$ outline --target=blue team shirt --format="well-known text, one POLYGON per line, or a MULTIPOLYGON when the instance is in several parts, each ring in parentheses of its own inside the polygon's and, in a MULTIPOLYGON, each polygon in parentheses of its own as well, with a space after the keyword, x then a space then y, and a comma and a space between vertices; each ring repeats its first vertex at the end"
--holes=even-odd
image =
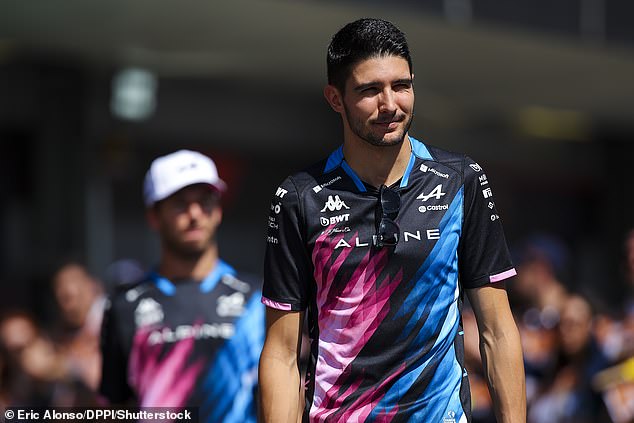
POLYGON ((410 137, 412 152, 408 166, 401 180, 391 188, 399 192, 401 205, 395 220, 401 229, 396 247, 375 247, 372 242, 380 219, 379 191, 361 180, 347 163, 340 148, 323 161, 286 179, 276 190, 269 214, 264 284, 262 301, 269 307, 290 311, 307 311, 311 348, 307 379, 305 420, 341 422, 407 421, 448 423, 470 421, 469 386, 463 363, 463 336, 460 313, 463 290, 497 282, 515 274, 488 179, 483 169, 469 157, 429 146, 410 137))
POLYGON ((231 423, 256 422, 257 366, 264 339, 264 308, 261 303, 260 281, 237 275, 234 269, 220 260, 215 269, 202 281, 186 280, 173 282, 156 273, 149 274, 145 281, 116 295, 105 312, 102 333, 103 375, 99 391, 114 403, 120 403, 134 399, 140 407, 197 407, 199 421, 231 423))

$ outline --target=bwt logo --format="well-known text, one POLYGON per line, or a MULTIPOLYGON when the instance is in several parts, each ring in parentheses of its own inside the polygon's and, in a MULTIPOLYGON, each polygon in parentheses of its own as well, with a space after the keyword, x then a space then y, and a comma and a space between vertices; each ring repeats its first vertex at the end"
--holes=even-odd
POLYGON ((332 212, 333 211, 339 211, 343 208, 348 209, 350 208, 340 199, 339 195, 335 195, 333 199, 333 196, 329 196, 322 210, 321 211, 322 213, 326 211, 327 210, 332 212))
POLYGON ((322 226, 326 227, 332 225, 334 225, 338 223, 347 222, 349 219, 350 214, 342 214, 344 215, 339 215, 331 217, 330 218, 320 217, 320 222, 322 226))

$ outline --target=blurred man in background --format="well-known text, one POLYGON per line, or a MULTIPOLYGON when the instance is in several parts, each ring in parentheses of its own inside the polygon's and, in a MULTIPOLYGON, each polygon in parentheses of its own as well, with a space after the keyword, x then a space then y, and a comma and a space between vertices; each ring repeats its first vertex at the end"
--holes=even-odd
POLYGON ((102 319, 105 300, 102 287, 99 281, 89 274, 85 267, 77 262, 71 261, 60 266, 53 276, 52 280, 54 296, 62 317, 62 328, 59 343, 60 347, 67 357, 70 370, 90 388, 96 392, 100 378, 101 364, 101 357, 99 349, 99 335, 102 319))
POLYGON ((102 334, 103 376, 99 390, 113 403, 133 402, 144 407, 199 407, 200 420, 211 422, 256 422, 255 396, 257 384, 257 365, 264 337, 264 308, 260 303, 259 281, 238 276, 232 267, 220 259, 216 236, 222 217, 220 198, 226 187, 211 159, 197 152, 182 150, 154 160, 145 177, 144 194, 148 223, 160 236, 161 256, 158 265, 144 280, 116 295, 105 313, 102 334))
POLYGON ((0 351, 4 365, 0 385, 1 401, 4 406, 61 406, 66 407, 95 405, 92 394, 71 371, 65 356, 48 337, 44 335, 30 314, 22 310, 4 311, 0 319, 0 351))
POLYGON ((559 343, 554 371, 545 378, 533 401, 529 414, 529 423, 591 423, 609 421, 606 409, 599 393, 592 388, 592 382, 595 375, 607 366, 609 362, 600 349, 593 335, 594 312, 589 302, 582 296, 574 294, 565 299, 561 308, 560 319, 558 326, 559 343))

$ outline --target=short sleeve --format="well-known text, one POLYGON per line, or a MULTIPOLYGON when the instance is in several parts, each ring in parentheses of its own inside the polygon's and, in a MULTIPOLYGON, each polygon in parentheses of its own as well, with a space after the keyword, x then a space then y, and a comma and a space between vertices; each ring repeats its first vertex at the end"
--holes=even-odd
POLYGON ((106 306, 102 323, 101 336, 102 372, 102 377, 99 388, 100 393, 105 397, 113 404, 121 404, 134 396, 127 382, 127 360, 121 340, 118 334, 117 322, 118 318, 110 300, 108 300, 106 306))
POLYGON ((308 284, 311 279, 310 263, 305 240, 305 233, 299 197, 297 190, 290 176, 277 189, 272 200, 267 225, 267 246, 265 256, 263 293, 262 301, 266 306, 285 311, 299 311, 306 309, 308 294, 308 284))
POLYGON ((516 273, 511 260, 500 217, 497 211, 490 181, 481 166, 466 156, 463 163, 464 185, 464 217, 462 235, 459 250, 459 268, 461 284, 466 288, 475 288, 506 279, 515 275, 516 273))

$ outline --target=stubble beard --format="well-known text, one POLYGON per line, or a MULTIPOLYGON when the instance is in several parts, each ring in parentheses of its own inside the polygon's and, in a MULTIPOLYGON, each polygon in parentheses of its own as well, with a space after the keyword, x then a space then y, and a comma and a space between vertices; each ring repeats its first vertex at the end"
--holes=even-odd
POLYGON ((366 122, 360 119, 356 119, 350 120, 350 114, 348 109, 344 103, 344 108, 350 129, 354 135, 369 144, 378 147, 387 147, 399 145, 403 143, 405 136, 408 132, 413 119, 413 113, 408 116, 406 115, 404 123, 401 133, 394 139, 390 140, 385 139, 385 134, 379 135, 373 132, 367 127, 366 122))
POLYGON ((163 236, 163 242, 164 248, 170 252, 173 255, 187 261, 194 261, 199 259, 212 245, 216 234, 211 234, 205 241, 194 244, 189 244, 180 240, 176 234, 170 233, 165 233, 163 236))

